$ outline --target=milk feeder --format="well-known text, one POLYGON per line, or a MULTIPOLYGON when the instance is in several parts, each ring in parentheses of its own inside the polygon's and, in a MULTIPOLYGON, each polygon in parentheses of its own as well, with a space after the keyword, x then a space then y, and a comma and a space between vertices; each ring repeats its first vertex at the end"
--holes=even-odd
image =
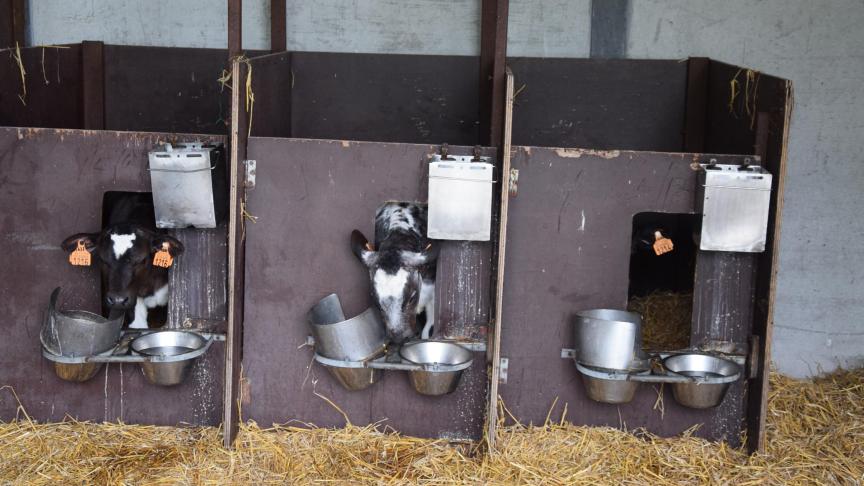
POLYGON ((492 200, 493 168, 490 157, 481 157, 477 148, 474 156, 456 156, 448 154, 445 145, 440 154, 434 154, 429 165, 429 175, 427 236, 431 239, 449 240, 490 241, 492 200))
POLYGON ((227 185, 225 161, 220 147, 198 143, 183 143, 179 144, 165 144, 149 153, 149 167, 157 228, 184 228, 192 226, 198 228, 214 228, 224 219, 227 212, 227 185))

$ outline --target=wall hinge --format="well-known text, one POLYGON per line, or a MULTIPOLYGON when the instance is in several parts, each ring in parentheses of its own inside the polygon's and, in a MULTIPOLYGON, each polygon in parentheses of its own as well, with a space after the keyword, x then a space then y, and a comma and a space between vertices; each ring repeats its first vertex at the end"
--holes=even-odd
POLYGON ((518 186, 519 170, 511 168, 510 171, 508 189, 510 197, 516 197, 518 193, 518 186))
POLYGON ((509 359, 501 357, 499 361, 499 384, 507 384, 509 364, 509 359))
POLYGON ((256 184, 256 160, 245 160, 243 161, 245 168, 245 179, 244 184, 247 189, 254 189, 256 184))

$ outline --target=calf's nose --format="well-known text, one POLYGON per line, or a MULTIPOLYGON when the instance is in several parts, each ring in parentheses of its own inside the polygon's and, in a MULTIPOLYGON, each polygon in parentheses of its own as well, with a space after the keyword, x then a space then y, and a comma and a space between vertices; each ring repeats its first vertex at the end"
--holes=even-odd
POLYGON ((129 297, 117 294, 108 294, 106 297, 106 301, 107 305, 113 307, 117 307, 126 306, 129 301, 129 297))

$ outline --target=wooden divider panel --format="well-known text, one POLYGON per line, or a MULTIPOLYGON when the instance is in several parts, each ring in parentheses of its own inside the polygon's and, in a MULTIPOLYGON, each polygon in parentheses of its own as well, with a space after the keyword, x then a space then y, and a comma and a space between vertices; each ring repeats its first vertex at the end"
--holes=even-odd
MULTIPOLYGON (((741 163, 741 157, 665 153, 516 147, 511 166, 519 170, 518 196, 510 200, 500 356, 509 359, 508 381, 498 388, 504 404, 519 421, 542 424, 557 397, 557 408, 550 413, 553 420, 560 420, 564 405, 568 405, 566 420, 576 424, 621 426, 631 430, 640 426, 660 435, 675 435, 697 424, 704 424, 696 433, 701 436, 738 443, 743 421, 743 406, 702 411, 684 408, 675 402, 668 387, 664 387, 665 416, 655 409, 659 386, 641 385, 633 402, 619 406, 597 403, 588 399, 573 361, 560 358, 561 349, 573 346, 571 317, 578 310, 597 308, 627 309, 632 217, 641 212, 694 213, 697 174, 692 165, 713 156, 723 163, 741 163)), ((731 393, 726 400, 742 400, 742 394, 731 393)))
MULTIPOLYGON (((248 157, 257 161, 257 185, 248 194, 247 210, 257 220, 246 223, 246 264, 243 366, 250 392, 243 406, 244 419, 254 419, 263 425, 294 420, 322 426, 342 426, 346 418, 322 397, 339 406, 353 424, 363 425, 377 422, 413 436, 479 439, 482 433, 487 383, 485 354, 476 352, 474 366, 465 372, 457 392, 443 397, 423 397, 412 389, 407 372, 387 371, 379 382, 362 391, 345 391, 321 365, 313 364, 311 347, 304 346, 309 331, 305 313, 323 297, 335 291, 341 299, 347 317, 357 315, 371 305, 368 272, 350 251, 350 234, 355 227, 372 239, 375 209, 386 200, 426 201, 428 156, 438 151, 436 146, 406 144, 264 138, 253 137, 249 140, 248 157)), ((448 292, 455 300, 438 304, 453 307, 438 312, 451 318, 475 311, 488 318, 488 309, 479 312, 459 300, 476 298, 472 293, 448 292)), ((456 283, 456 277, 448 271, 460 266, 439 264, 437 280, 439 300, 445 288, 456 283)), ((471 153, 468 147, 451 147, 451 154, 471 153)), ((488 306, 488 296, 478 304, 488 306)), ((482 291, 489 292, 488 282, 482 291)))
MULTIPOLYGON (((62 381, 55 375, 52 363, 41 356, 39 333, 52 288, 62 286, 60 308, 100 311, 99 268, 71 267, 60 244, 66 237, 79 232, 95 232, 101 229, 102 202, 105 191, 150 191, 147 152, 160 143, 198 140, 225 143, 224 137, 75 130, 0 128, 0 204, 4 209, 0 224, 0 298, 4 303, 3 338, 0 342, 0 386, 12 386, 29 415, 37 421, 62 421, 67 415, 82 420, 171 425, 186 423, 201 425, 219 425, 221 418, 222 364, 225 346, 218 342, 197 362, 185 383, 171 388, 148 384, 137 364, 107 365, 90 381, 79 383, 62 381)), ((186 253, 177 258, 171 281, 173 325, 180 325, 179 318, 194 317, 215 320, 225 320, 225 227, 212 230, 180 230, 174 235, 186 243, 186 253), (177 316, 179 306, 189 311, 187 315, 177 316)), ((18 404, 10 391, 0 391, 0 421, 15 418, 18 404)))

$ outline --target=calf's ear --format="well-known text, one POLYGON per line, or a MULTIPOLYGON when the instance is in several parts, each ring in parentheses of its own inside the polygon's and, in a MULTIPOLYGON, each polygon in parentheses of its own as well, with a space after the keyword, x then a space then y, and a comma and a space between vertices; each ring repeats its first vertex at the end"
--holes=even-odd
POLYGON ((182 254, 185 249, 184 245, 177 239, 171 236, 163 234, 155 235, 151 238, 151 252, 154 253, 162 249, 163 246, 166 242, 168 245, 168 250, 172 257, 182 254))
POLYGON ((437 245, 430 243, 424 251, 420 252, 403 251, 401 254, 401 260, 404 265, 411 267, 417 267, 434 263, 438 258, 440 247, 437 245))
POLYGON ((371 266, 374 262, 377 256, 377 253, 365 237, 360 231, 356 229, 352 231, 351 240, 351 248, 356 257, 367 266, 371 266))
POLYGON ((78 242, 82 242, 88 252, 92 253, 96 249, 99 236, 99 233, 79 233, 68 237, 62 242, 61 246, 64 251, 70 252, 76 249, 78 245, 78 242))

